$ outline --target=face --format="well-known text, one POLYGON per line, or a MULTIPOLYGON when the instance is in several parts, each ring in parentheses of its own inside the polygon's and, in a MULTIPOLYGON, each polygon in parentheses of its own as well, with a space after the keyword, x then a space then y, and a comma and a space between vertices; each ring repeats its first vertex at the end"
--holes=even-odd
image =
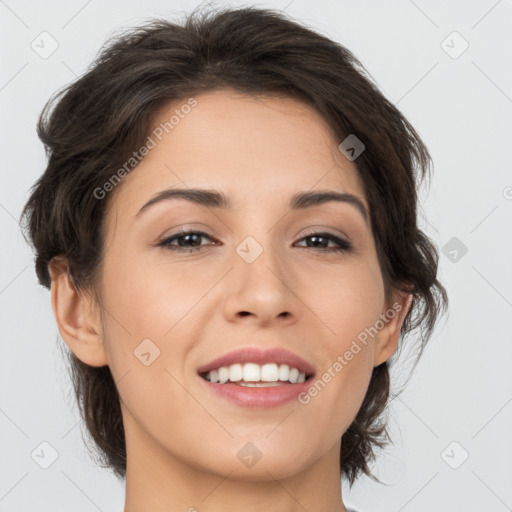
MULTIPOLYGON (((318 113, 308 106, 290 98, 251 97, 228 89, 195 96, 197 104, 152 148, 139 166, 123 179, 112 197, 107 216, 101 292, 103 301, 103 340, 109 365, 118 386, 127 436, 128 453, 145 452, 161 460, 176 461, 201 470, 244 479, 287 477, 322 460, 339 465, 340 439, 360 408, 374 366, 393 354, 383 337, 384 330, 355 349, 353 343, 385 313, 384 288, 369 220, 362 213, 369 208, 355 164, 338 152, 339 141, 318 113), (271 403, 252 401, 243 404, 214 391, 197 370, 222 355, 242 348, 283 348, 309 363, 315 375, 300 387, 307 390, 314 380, 324 380, 325 385, 315 393, 271 403), (180 196, 161 197, 160 192, 178 189, 205 189, 223 194, 231 205, 200 204, 180 196), (349 193, 362 203, 332 200, 300 207, 290 204, 294 195, 321 192, 349 193), (253 467, 241 462, 241 453, 262 454, 253 467), (321 378, 330 369, 331 378, 321 378)), ((154 125, 165 122, 180 105, 173 105, 159 113, 154 125)))

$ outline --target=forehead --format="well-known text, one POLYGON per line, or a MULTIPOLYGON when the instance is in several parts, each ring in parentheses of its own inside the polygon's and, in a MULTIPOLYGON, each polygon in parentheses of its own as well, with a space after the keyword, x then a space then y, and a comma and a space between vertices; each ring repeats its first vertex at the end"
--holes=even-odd
POLYGON ((115 209, 131 215, 152 195, 166 188, 200 187, 221 190, 240 208, 244 203, 257 202, 261 209, 263 203, 283 202, 296 193, 317 188, 338 190, 355 194, 365 203, 363 185, 355 164, 344 157, 338 149, 339 140, 322 116, 310 106, 293 98, 273 96, 250 96, 231 89, 224 89, 193 96, 196 105, 191 108, 183 108, 190 103, 189 98, 164 106, 153 119, 150 135, 155 145, 136 168, 122 180, 115 209))

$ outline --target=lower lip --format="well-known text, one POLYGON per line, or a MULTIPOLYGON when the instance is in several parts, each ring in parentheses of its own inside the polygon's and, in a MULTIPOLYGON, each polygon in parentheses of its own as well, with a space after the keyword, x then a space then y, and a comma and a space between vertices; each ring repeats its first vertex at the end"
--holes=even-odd
POLYGON ((208 389, 219 396, 237 405, 252 408, 266 408, 275 407, 286 404, 297 399, 298 395, 306 391, 310 386, 313 381, 311 377, 303 383, 291 384, 286 384, 268 387, 246 387, 231 383, 212 383, 199 376, 199 378, 208 389))

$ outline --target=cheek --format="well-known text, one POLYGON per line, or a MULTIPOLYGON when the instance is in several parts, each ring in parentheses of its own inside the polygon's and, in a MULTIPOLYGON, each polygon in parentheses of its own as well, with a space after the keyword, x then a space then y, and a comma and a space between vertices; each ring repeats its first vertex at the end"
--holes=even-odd
POLYGON ((373 368, 373 351, 370 343, 365 344, 360 342, 354 337, 344 335, 337 338, 328 348, 329 355, 326 363, 316 377, 312 385, 301 398, 301 402, 320 423, 331 426, 327 435, 333 440, 339 438, 350 425, 356 416, 364 399, 370 380, 373 368))
POLYGON ((187 359, 190 347, 186 340, 194 338, 197 323, 190 320, 190 310, 204 293, 198 294, 202 283, 194 283, 189 276, 163 265, 148 264, 140 259, 130 259, 129 255, 116 258, 113 252, 104 265, 103 294, 105 306, 104 314, 106 327, 105 338, 110 367, 116 381, 120 397, 124 405, 140 424, 150 425, 154 423, 168 425, 166 411, 177 410, 187 411, 191 410, 190 398, 180 385, 182 381, 183 364, 187 359))
POLYGON ((375 324, 381 314, 384 303, 384 288, 381 274, 375 261, 353 260, 350 265, 341 266, 334 271, 327 271, 321 274, 315 273, 313 285, 308 285, 309 290, 307 291, 308 305, 321 321, 325 337, 331 349, 344 350, 347 344, 367 328, 375 324))
MULTIPOLYGON (((203 323, 197 319, 203 313, 201 308, 205 294, 219 279, 209 268, 199 263, 192 268, 169 263, 165 258, 150 260, 139 253, 136 257, 129 254, 117 255, 112 251, 104 261, 103 295, 105 306, 104 314, 106 327, 105 340, 111 369, 117 379, 131 370, 141 371, 141 365, 147 372, 139 377, 147 380, 148 375, 153 375, 144 364, 143 360, 152 361, 151 368, 156 367, 165 368, 174 374, 182 374, 195 340, 200 338, 203 323)), ((169 374, 164 374, 164 383, 157 380, 152 384, 158 388, 165 383, 168 387, 169 374)))
POLYGON ((105 302, 116 312, 118 320, 131 332, 138 336, 161 338, 180 320, 201 297, 211 284, 193 272, 187 271, 182 267, 169 265, 165 260, 159 262, 151 261, 147 258, 124 257, 114 264, 115 255, 111 255, 110 261, 105 261, 104 290, 105 302))
MULTIPOLYGON (((384 302, 384 290, 381 275, 375 262, 371 264, 360 261, 336 275, 337 284, 333 285, 333 276, 325 279, 324 287, 316 286, 310 295, 312 302, 311 308, 322 320, 321 330, 325 333, 320 337, 326 354, 326 360, 321 372, 317 377, 318 383, 316 387, 319 399, 328 410, 332 411, 333 423, 341 426, 342 430, 347 428, 357 413, 364 398, 373 371, 373 338, 375 326, 379 319, 384 302)), ((323 284, 317 281, 317 285, 323 284)))

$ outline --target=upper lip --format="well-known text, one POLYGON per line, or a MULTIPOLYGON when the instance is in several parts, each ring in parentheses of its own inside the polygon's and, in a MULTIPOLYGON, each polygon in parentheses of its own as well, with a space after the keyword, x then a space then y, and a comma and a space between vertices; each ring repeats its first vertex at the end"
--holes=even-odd
POLYGON ((313 366, 301 357, 286 349, 282 348, 270 348, 264 349, 253 347, 245 347, 227 353, 217 358, 198 368, 198 374, 206 373, 223 366, 228 367, 233 364, 255 363, 260 365, 269 363, 284 364, 294 367, 308 376, 314 375, 315 371, 313 366))

